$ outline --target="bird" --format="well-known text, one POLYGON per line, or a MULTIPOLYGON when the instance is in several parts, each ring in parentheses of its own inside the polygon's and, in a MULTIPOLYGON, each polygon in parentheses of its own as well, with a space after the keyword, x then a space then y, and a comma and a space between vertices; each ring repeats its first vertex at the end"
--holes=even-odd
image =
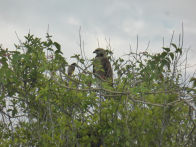
POLYGON ((71 63, 73 64, 69 65, 68 70, 68 76, 72 76, 73 72, 74 74, 75 68, 77 65, 76 63, 71 63))
POLYGON ((95 76, 95 77, 104 81, 107 81, 112 84, 113 80, 113 73, 112 69, 111 64, 108 57, 107 56, 106 50, 102 48, 99 48, 95 49, 93 53, 97 54, 96 55, 93 61, 93 73, 95 76))

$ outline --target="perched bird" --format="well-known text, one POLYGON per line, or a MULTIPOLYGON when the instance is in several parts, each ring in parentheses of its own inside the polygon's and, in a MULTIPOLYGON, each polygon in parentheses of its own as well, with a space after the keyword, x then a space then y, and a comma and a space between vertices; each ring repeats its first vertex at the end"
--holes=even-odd
POLYGON ((72 63, 68 68, 68 75, 71 76, 74 72, 75 68, 77 64, 76 63, 72 63))
POLYGON ((93 53, 97 54, 96 55, 96 56, 93 61, 93 72, 95 76, 96 77, 102 80, 105 80, 112 84, 113 80, 113 73, 111 65, 106 53, 106 50, 105 50, 101 48, 97 48, 93 53))

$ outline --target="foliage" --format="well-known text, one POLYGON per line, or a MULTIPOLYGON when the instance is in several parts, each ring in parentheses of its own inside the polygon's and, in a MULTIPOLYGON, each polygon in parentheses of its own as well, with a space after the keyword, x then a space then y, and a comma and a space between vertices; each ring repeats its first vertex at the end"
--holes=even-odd
MULTIPOLYGON (((120 58, 116 59, 111 56, 115 77, 113 87, 103 81, 97 86, 97 79, 93 76, 91 68, 91 61, 83 58, 79 55, 72 56, 77 62, 77 70, 70 78, 66 73, 66 67, 68 64, 64 57, 59 43, 52 41, 51 37, 47 34, 45 42, 33 35, 29 34, 25 37, 25 42, 15 45, 16 51, 10 51, 7 49, 0 48, 0 133, 0 145, 9 146, 65 146, 69 147, 76 146, 133 146, 162 146, 166 147, 175 146, 196 146, 196 122, 192 114, 194 108, 192 104, 195 97, 195 82, 192 88, 183 86, 181 72, 178 67, 179 59, 182 55, 182 48, 172 43, 170 47, 164 47, 161 53, 151 54, 146 51, 139 53, 130 53, 127 60, 120 58)), ((108 55, 112 55, 112 51, 108 51, 108 55)), ((194 77, 191 81, 195 81, 194 77)))

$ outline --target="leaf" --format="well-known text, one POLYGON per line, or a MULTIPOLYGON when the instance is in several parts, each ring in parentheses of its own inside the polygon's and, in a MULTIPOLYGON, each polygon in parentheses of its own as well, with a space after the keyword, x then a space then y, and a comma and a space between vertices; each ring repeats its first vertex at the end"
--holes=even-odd
POLYGON ((170 48, 167 48, 163 47, 164 50, 168 52, 170 52, 170 48))
POLYGON ((11 112, 12 110, 13 109, 8 109, 7 112, 11 112))
POLYGON ((61 45, 59 43, 55 42, 53 43, 54 45, 57 49, 57 50, 61 50, 61 45))
POLYGON ((53 35, 49 35, 49 33, 47 33, 46 38, 51 38, 52 36, 53 35))
POLYGON ((171 44, 176 50, 177 48, 176 44, 172 43, 171 44))
POLYGON ((53 49, 51 48, 47 48, 48 51, 53 51, 53 49))
POLYGON ((63 54, 60 50, 57 49, 55 52, 55 54, 60 54, 58 53, 63 54))
POLYGON ((179 54, 182 55, 182 48, 177 48, 175 52, 177 53, 181 53, 179 54))
POLYGON ((12 117, 14 117, 18 112, 16 108, 14 108, 12 112, 12 117))
POLYGON ((83 59, 78 60, 83 64, 84 64, 85 60, 83 59))
POLYGON ((167 68, 170 69, 170 62, 169 58, 164 58, 166 59, 162 60, 162 65, 169 67, 167 68))
POLYGON ((48 39, 48 43, 47 46, 50 47, 48 46, 52 45, 52 43, 53 43, 51 39, 48 39))
POLYGON ((174 58, 174 54, 173 53, 169 53, 170 56, 173 61, 174 58))
POLYGON ((196 87, 196 78, 192 77, 190 80, 190 82, 193 82, 193 87, 196 87))
POLYGON ((167 52, 164 52, 160 55, 164 58, 166 55, 167 57, 167 52))
POLYGON ((116 129, 117 136, 120 136, 121 135, 120 131, 121 132, 119 128, 116 129))
POLYGON ((127 140, 126 142, 126 146, 130 146, 129 142, 127 140))
POLYGON ((70 58, 74 58, 78 60, 80 60, 80 55, 79 54, 75 54, 75 55, 70 57, 70 58))

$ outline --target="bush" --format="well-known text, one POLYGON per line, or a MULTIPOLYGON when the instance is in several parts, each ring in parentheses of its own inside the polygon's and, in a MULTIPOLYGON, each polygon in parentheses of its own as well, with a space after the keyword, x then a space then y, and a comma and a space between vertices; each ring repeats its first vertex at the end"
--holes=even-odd
POLYGON ((45 41, 30 34, 25 37, 26 41, 16 46, 16 51, 10 51, 7 49, 0 48, 0 110, 1 114, 0 129, 0 145, 9 146, 66 146, 70 147, 75 146, 158 146, 183 146, 195 146, 196 139, 196 121, 191 113, 195 110, 193 99, 195 101, 195 87, 189 88, 182 83, 182 71, 179 70, 179 59, 183 56, 182 47, 178 47, 172 42, 170 47, 163 47, 162 52, 154 54, 147 52, 134 53, 130 52, 127 59, 120 58, 116 59, 112 57, 112 52, 108 51, 112 64, 115 76, 114 80, 113 87, 109 86, 106 82, 102 82, 101 86, 96 86, 97 81, 94 77, 91 68, 91 61, 83 58, 79 55, 73 55, 77 62, 77 70, 73 76, 68 76, 66 70, 67 62, 63 56, 60 44, 51 40, 53 39, 48 34, 45 41))

